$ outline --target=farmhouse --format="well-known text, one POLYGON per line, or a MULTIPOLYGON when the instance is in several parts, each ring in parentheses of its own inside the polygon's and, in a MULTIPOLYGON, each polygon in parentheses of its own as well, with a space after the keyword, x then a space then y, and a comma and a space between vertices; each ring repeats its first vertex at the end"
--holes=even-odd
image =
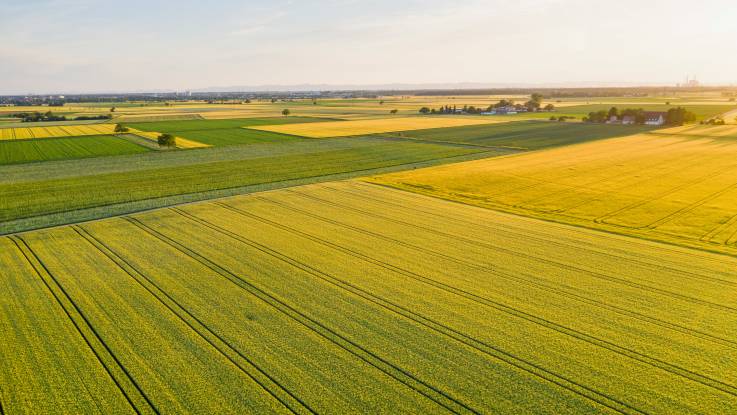
POLYGON ((665 124, 666 120, 667 113, 663 112, 644 112, 645 120, 644 124, 648 125, 659 126, 665 124))

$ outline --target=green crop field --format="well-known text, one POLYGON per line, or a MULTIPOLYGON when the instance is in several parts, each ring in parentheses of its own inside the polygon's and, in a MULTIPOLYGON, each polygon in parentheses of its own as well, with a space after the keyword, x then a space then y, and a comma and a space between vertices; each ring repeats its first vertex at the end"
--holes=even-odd
POLYGON ((519 148, 528 150, 579 143, 594 140, 634 134, 652 129, 652 127, 638 126, 620 126, 600 124, 567 123, 531 121, 518 121, 506 123, 409 131, 399 133, 387 134, 386 136, 398 136, 438 142, 461 143, 482 146, 519 148))
POLYGON ((0 316, 2 405, 5 412, 226 413, 627 413, 730 413, 737 404, 737 308, 737 259, 499 213, 360 182, 336 182, 278 190, 0 238, 0 287, 11 294, 0 297, 0 316))
POLYGON ((16 232, 21 230, 107 216, 178 203, 275 187, 403 169, 474 158, 508 154, 510 151, 391 140, 376 138, 356 138, 339 140, 301 140, 275 144, 211 148, 191 151, 153 152, 139 155, 0 167, 0 194, 7 195, 0 200, 0 233, 16 232))
POLYGON ((271 132, 247 129, 242 127, 289 124, 294 123, 324 122, 326 119, 304 117, 282 117, 276 118, 228 119, 224 120, 195 120, 173 121, 147 122, 125 124, 143 131, 152 131, 173 134, 180 137, 215 146, 277 142, 299 139, 297 137, 271 132))
POLYGON ((69 159, 143 153, 149 151, 147 148, 113 136, 85 136, 83 137, 73 137, 27 140, 0 141, 0 165, 55 160, 69 159))

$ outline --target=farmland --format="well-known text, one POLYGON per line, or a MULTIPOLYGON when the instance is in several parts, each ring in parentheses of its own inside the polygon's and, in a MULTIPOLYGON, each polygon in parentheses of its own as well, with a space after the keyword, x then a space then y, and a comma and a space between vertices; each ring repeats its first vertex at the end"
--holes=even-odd
POLYGON ((497 122, 489 119, 458 117, 460 118, 446 117, 409 117, 405 118, 395 118, 364 120, 358 120, 338 122, 321 122, 298 124, 290 124, 271 126, 255 126, 250 128, 261 130, 312 138, 319 138, 345 136, 352 136, 390 132, 437 128, 442 128, 484 124, 489 124, 497 122))
POLYGON ((432 165, 465 159, 509 154, 512 150, 454 146, 373 138, 309 140, 167 152, 149 152, 142 154, 8 166, 0 166, 0 193, 7 196, 0 199, 0 234, 38 227, 102 217, 179 203, 276 187, 432 165))
POLYGON ((0 298, 0 317, 1 358, 12 363, 0 366, 3 408, 10 413, 49 408, 64 412, 275 412, 314 413, 378 412, 467 413, 513 412, 558 413, 728 413, 737 403, 736 317, 734 311, 737 259, 525 218, 358 182, 335 182, 274 191, 0 238, 0 285, 15 294, 0 298))
MULTIPOLYGON (((574 144, 593 140, 602 139, 633 134, 651 129, 643 126, 614 126, 599 124, 569 123, 551 123, 536 121, 519 121, 503 123, 467 126, 451 128, 443 128, 409 131, 401 133, 401 137, 441 143, 453 143, 492 147, 508 147, 527 150, 574 144)), ((394 137, 399 135, 390 133, 384 135, 394 137)))
POLYGON ((0 141, 0 165, 44 161, 93 157, 142 153, 148 151, 145 147, 140 146, 113 136, 85 136, 81 137, 71 137, 47 139, 21 140, 0 141))
POLYGON ((130 124, 130 127, 143 131, 152 131, 172 134, 179 137, 213 146, 279 142, 297 139, 292 136, 265 131, 254 130, 246 127, 265 125, 278 125, 294 123, 305 123, 326 120, 306 117, 282 117, 276 118, 228 119, 224 120, 196 120, 151 122, 130 124))
POLYGON ((679 244, 731 253, 737 252, 737 207, 734 202, 737 197, 737 129, 733 126, 685 126, 633 135, 493 160, 483 160, 373 178, 374 182, 471 204, 536 217, 679 244))
POLYGON ((9 128, 0 128, 0 141, 7 140, 16 140, 40 138, 63 137, 74 136, 97 135, 102 135, 113 134, 114 125, 110 124, 91 124, 89 125, 72 125, 39 127, 31 127, 25 128, 21 127, 9 128))

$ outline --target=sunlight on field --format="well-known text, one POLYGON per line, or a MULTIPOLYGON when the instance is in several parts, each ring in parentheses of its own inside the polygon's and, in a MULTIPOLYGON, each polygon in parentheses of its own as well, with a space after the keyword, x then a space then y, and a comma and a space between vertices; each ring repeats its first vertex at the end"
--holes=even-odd
POLYGON ((373 182, 495 209, 692 246, 704 247, 732 253, 737 251, 737 127, 686 126, 522 155, 476 161, 370 178, 373 182))
POLYGON ((313 138, 319 138, 349 136, 372 134, 389 132, 451 127, 497 123, 499 120, 479 118, 419 117, 401 117, 403 118, 325 122, 298 124, 289 124, 269 126, 249 127, 255 129, 313 138))
POLYGON ((495 212, 363 183, 350 181, 308 185, 141 213, 117 218, 0 237, 0 328, 5 346, 0 349, 0 378, 7 413, 38 413, 43 404, 52 413, 127 413, 133 401, 139 413, 281 413, 352 413, 518 413, 559 414, 578 413, 727 414, 737 403, 735 391, 735 292, 737 259, 495 212))
POLYGON ((114 133, 114 124, 92 124, 90 125, 77 125, 57 126, 41 127, 19 128, 4 128, 0 129, 0 140, 44 138, 63 137, 93 135, 106 135, 114 133))

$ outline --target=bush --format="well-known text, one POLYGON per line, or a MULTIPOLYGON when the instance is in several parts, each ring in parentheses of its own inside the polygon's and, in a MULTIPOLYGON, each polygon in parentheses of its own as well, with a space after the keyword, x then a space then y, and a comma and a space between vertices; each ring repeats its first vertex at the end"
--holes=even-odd
POLYGON ((172 135, 167 133, 163 133, 165 134, 161 134, 158 138, 157 141, 160 147, 163 147, 172 148, 176 147, 176 138, 172 135))

